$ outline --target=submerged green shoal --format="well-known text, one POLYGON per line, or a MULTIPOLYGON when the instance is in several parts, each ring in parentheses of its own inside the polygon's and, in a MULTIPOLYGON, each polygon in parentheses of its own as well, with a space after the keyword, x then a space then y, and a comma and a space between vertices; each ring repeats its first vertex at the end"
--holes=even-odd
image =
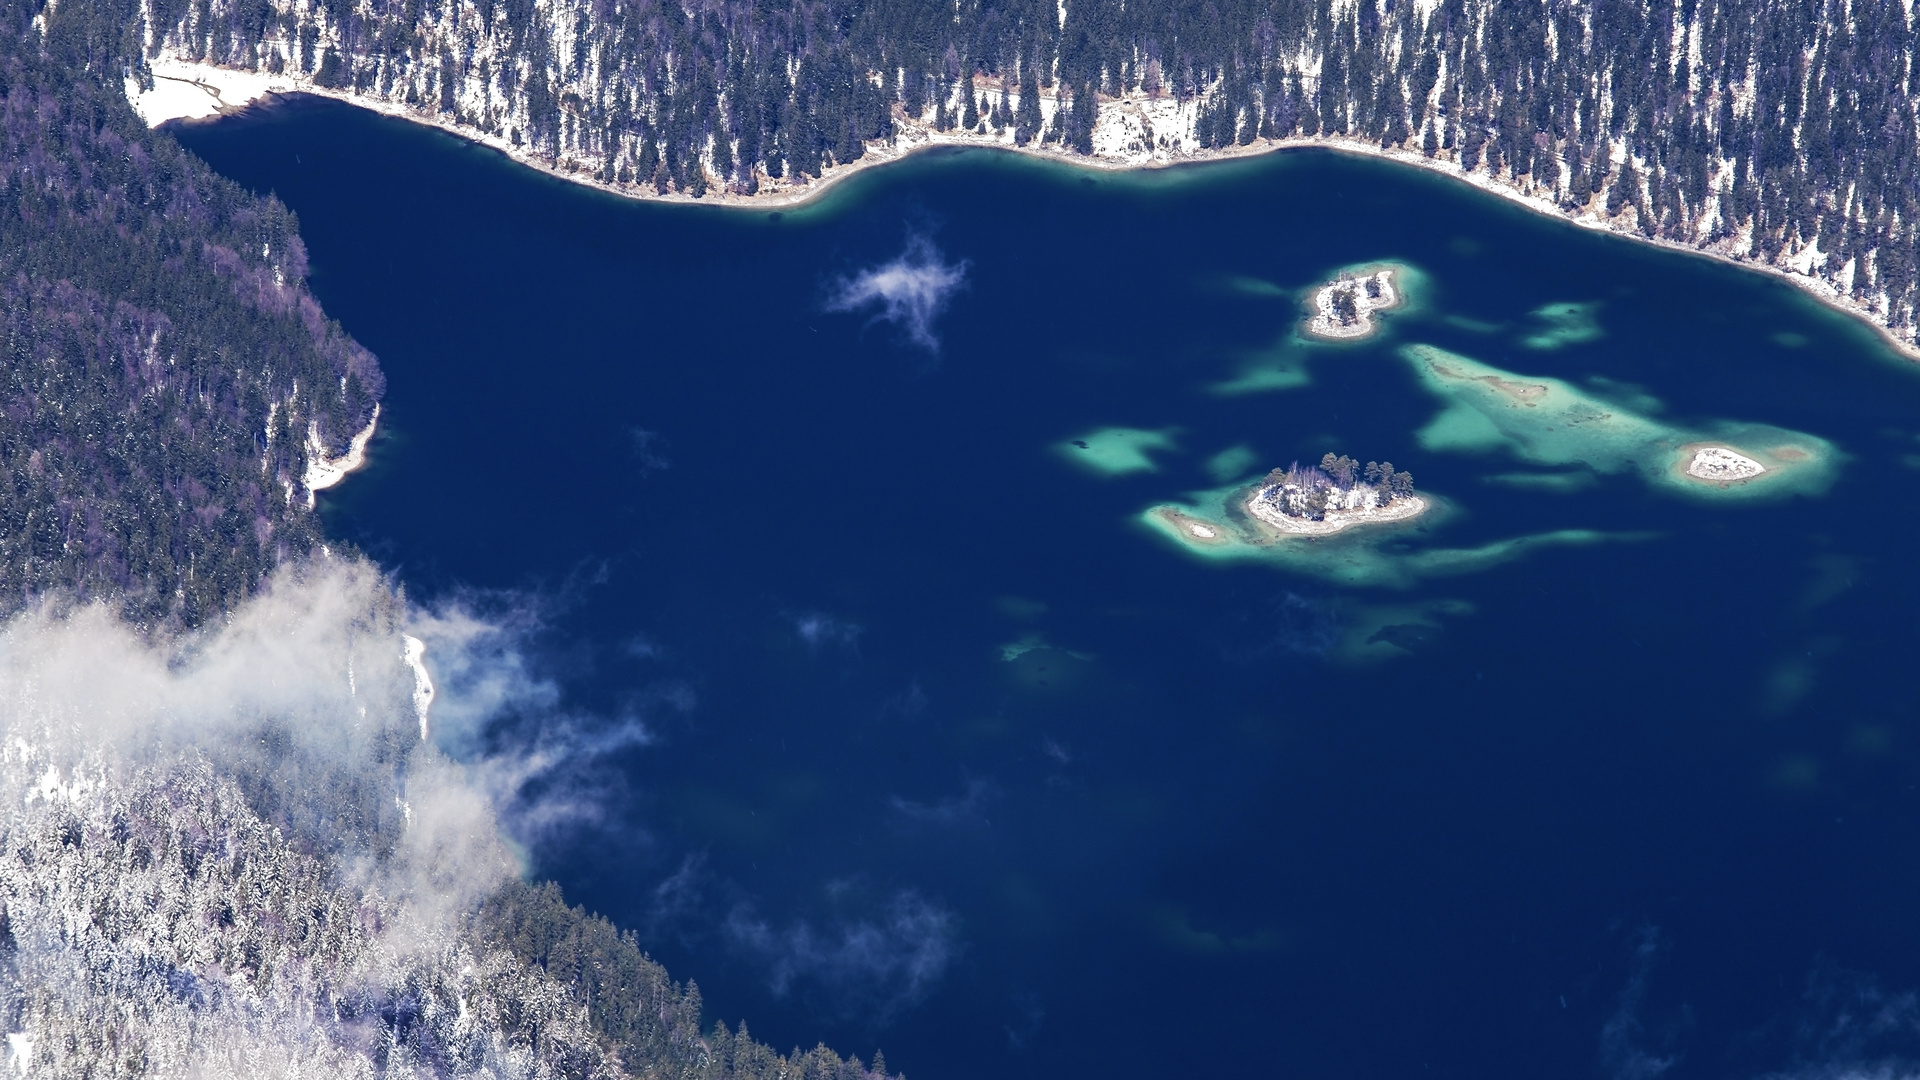
MULTIPOLYGON (((1695 426, 1656 420, 1609 398, 1603 391, 1585 390, 1562 379, 1511 372, 1430 345, 1413 344, 1399 350, 1428 391, 1443 401, 1442 411, 1416 433, 1421 446, 1433 452, 1506 455, 1529 464, 1559 468, 1579 468, 1605 474, 1638 474, 1658 489, 1717 500, 1823 494, 1833 481, 1838 451, 1825 439, 1764 424, 1717 420, 1695 426), (1696 444, 1727 446, 1761 463, 1768 471, 1746 481, 1704 482, 1685 475, 1684 468, 1696 444)), ((1574 490, 1579 483, 1566 473, 1530 476, 1508 473, 1498 481, 1509 485, 1574 490)), ((1634 404, 1644 409, 1650 402, 1641 394, 1634 404)))

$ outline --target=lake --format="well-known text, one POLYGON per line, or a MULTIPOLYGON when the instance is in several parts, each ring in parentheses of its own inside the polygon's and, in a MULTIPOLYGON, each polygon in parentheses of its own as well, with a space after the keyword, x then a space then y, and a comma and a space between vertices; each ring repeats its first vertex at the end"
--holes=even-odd
POLYGON ((500 718, 463 755, 554 751, 510 809, 534 870, 629 930, 723 1018, 782 1048, 822 1041, 925 1080, 983 1077, 1694 1077, 1816 1074, 1907 1059, 1920 1041, 1920 733, 1915 714, 1920 378, 1865 329, 1770 278, 1550 221, 1432 173, 1315 150, 1139 174, 1099 173, 988 151, 935 152, 849 178, 812 204, 778 211, 631 203, 540 175, 444 134, 324 101, 302 101, 179 131, 217 170, 297 211, 325 309, 381 358, 390 384, 369 466, 319 500, 329 528, 392 570, 416 601, 520 613, 518 647, 556 699, 500 718), (1333 452, 1393 462, 1444 505, 1415 522, 1218 556, 1153 526, 1152 506, 1214 507, 1265 470, 1333 452), (1399 263, 1410 302, 1357 344, 1303 341, 1301 298, 1343 267, 1399 263), (1811 458, 1739 490, 1687 489, 1668 470, 1676 446, 1708 436, 1811 448, 1811 458), (1489 406, 1486 380, 1550 389, 1559 411, 1489 406))

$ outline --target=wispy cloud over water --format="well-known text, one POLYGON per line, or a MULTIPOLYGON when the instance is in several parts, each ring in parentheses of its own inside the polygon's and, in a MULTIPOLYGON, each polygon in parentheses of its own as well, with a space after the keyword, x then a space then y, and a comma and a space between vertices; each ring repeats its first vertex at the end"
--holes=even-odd
POLYGON ((826 305, 828 311, 847 312, 877 309, 874 320, 895 324, 913 344, 937 354, 940 345, 932 326, 955 292, 963 286, 968 266, 967 262, 946 263, 928 238, 913 235, 900 256, 884 264, 861 271, 836 283, 826 305))
POLYGON ((528 594, 504 593, 490 596, 468 595, 412 611, 411 631, 423 641, 436 684, 433 712, 434 742, 464 765, 494 803, 505 831, 522 844, 537 845, 575 831, 609 824, 626 797, 625 757, 655 742, 654 721, 688 713, 697 705, 693 688, 676 679, 661 679, 629 694, 615 711, 603 715, 571 709, 553 676, 531 657, 543 625, 543 609, 553 603, 528 594))
POLYGON ((859 1017, 877 1025, 886 1023, 901 1010, 918 1002, 938 983, 959 949, 957 920, 949 910, 911 890, 902 890, 876 903, 850 882, 838 882, 828 888, 841 915, 826 926, 804 919, 777 928, 744 903, 734 909, 725 930, 736 949, 767 963, 770 987, 781 996, 797 988, 831 1013, 859 1017))
POLYGON ((1621 991, 1615 1011, 1602 1028, 1600 1042, 1602 1072, 1613 1080, 1651 1080, 1668 1072, 1679 1059, 1678 1055, 1656 1047, 1660 1041, 1649 1032, 1642 1019, 1649 978, 1663 951, 1663 940, 1657 928, 1649 926, 1641 929, 1634 947, 1628 982, 1621 991))
POLYGON ((809 611, 788 614, 796 635, 810 650, 835 649, 857 654, 859 638, 864 630, 861 626, 823 612, 809 611))
POLYGON ((987 805, 999 797, 1000 791, 990 780, 974 779, 969 781, 963 794, 931 802, 917 802, 897 796, 890 798, 889 805, 898 823, 904 826, 921 826, 948 828, 991 824, 986 815, 987 805))
POLYGON ((628 431, 629 448, 638 476, 645 477, 667 469, 671 464, 665 437, 658 432, 635 426, 628 431))
POLYGON ((1820 960, 1809 975, 1799 1006, 1778 1019, 1770 1031, 1750 1040, 1793 1062, 1790 1066, 1765 1073, 1765 1080, 1913 1080, 1920 1077, 1920 995, 1911 990, 1887 990, 1869 973, 1845 969, 1829 959, 1820 960), (1784 1054, 1769 1044, 1783 1044, 1784 1054))

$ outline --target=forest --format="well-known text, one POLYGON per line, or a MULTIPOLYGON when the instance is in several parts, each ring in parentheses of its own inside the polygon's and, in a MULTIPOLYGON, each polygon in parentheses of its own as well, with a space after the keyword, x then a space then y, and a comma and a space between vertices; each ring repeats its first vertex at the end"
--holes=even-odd
POLYGON ((111 53, 95 35, 127 36, 124 26, 88 22, 84 5, 34 31, 31 8, 11 2, 0 25, 0 320, 6 340, 0 371, 0 612, 12 614, 40 595, 110 600, 143 626, 196 626, 237 604, 281 560, 313 551, 320 539, 302 487, 309 430, 336 453, 370 417, 385 385, 376 360, 324 315, 305 287, 306 259, 294 216, 275 200, 257 198, 214 173, 167 136, 149 131, 126 105, 111 53))
POLYGON ((403 870, 423 778, 440 769, 429 749, 412 749, 411 675, 399 668, 398 590, 322 530, 306 487, 311 453, 337 456, 372 418, 385 387, 379 364, 313 300, 297 220, 282 204, 226 181, 131 111, 123 83, 141 64, 136 9, 112 3, 0 1, 0 617, 0 732, 0 795, 0 1010, 16 1068, 47 1076, 256 1075, 650 1077, 696 1080, 885 1080, 885 1062, 844 1058, 823 1047, 784 1054, 705 1016, 697 987, 678 983, 608 923, 512 876, 471 908, 455 903, 428 919, 365 873, 403 870), (328 661, 327 647, 242 664, 246 679, 270 669, 285 700, 264 704, 255 690, 228 688, 169 710, 136 693, 141 718, 118 730, 104 702, 150 646, 169 654, 161 672, 189 672, 274 581, 321 604, 334 573, 358 573, 342 634, 383 664, 326 671, 307 689, 298 666, 328 661), (351 750, 302 753, 313 732, 353 733, 351 750), (326 698, 341 689, 367 698, 383 682, 392 690, 374 711, 326 698), (211 715, 237 693, 242 726, 223 730, 211 715), (39 668, 52 638, 68 640, 73 660, 39 668), (64 695, 50 685, 61 672, 81 672, 85 689, 64 695))
POLYGON ((1012 141, 1092 154, 1102 110, 1121 100, 1166 99, 1190 104, 1184 128, 1156 136, 1193 155, 1271 140, 1315 138, 1397 149, 1550 201, 1568 214, 1808 276, 1912 342, 1920 203, 1912 13, 1895 0, 1070 0, 889 0, 712 0, 152 0, 137 31, 148 52, 245 69, 284 73, 519 145, 558 169, 657 194, 753 193, 766 179, 813 177, 894 141, 900 124, 1011 134, 1012 141))

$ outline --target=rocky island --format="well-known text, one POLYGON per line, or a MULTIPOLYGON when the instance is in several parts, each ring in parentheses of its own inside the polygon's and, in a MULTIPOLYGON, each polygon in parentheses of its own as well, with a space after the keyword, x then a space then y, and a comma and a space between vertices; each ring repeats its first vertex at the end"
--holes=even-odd
POLYGON ((1344 272, 1314 292, 1312 314, 1305 326, 1306 332, 1315 337, 1336 340, 1351 340, 1367 337, 1378 329, 1372 314, 1400 306, 1402 299, 1396 285, 1396 268, 1392 267, 1363 268, 1360 272, 1344 272))
POLYGON ((1389 462, 1369 462, 1363 467, 1354 458, 1328 453, 1316 466, 1301 467, 1297 462, 1284 469, 1275 469, 1255 487, 1244 506, 1249 517, 1285 535, 1328 536, 1357 525, 1407 521, 1428 509, 1429 501, 1415 494, 1411 473, 1397 471, 1389 462))
POLYGON ((1696 481, 1723 484, 1748 481, 1769 471, 1764 465, 1743 453, 1727 446, 1706 444, 1692 444, 1682 448, 1683 475, 1696 481))

